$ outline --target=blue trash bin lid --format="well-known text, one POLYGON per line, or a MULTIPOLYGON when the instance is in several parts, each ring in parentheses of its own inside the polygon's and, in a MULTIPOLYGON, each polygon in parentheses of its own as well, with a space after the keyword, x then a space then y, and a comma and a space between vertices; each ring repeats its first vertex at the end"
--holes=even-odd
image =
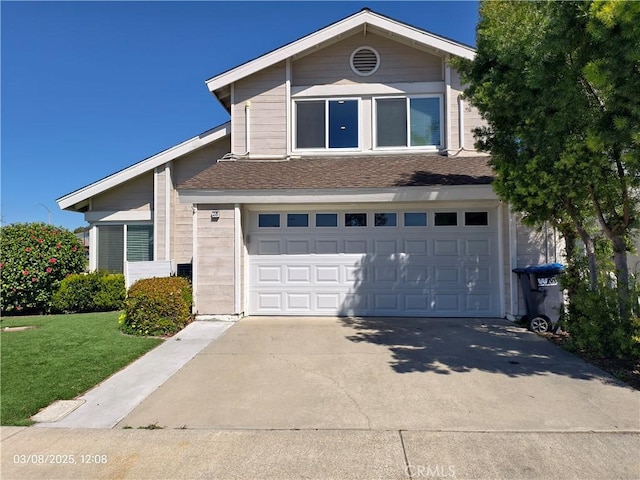
POLYGON ((553 275, 565 272, 565 266, 559 263, 547 263, 549 264, 531 265, 524 269, 525 273, 529 273, 544 274, 553 275))

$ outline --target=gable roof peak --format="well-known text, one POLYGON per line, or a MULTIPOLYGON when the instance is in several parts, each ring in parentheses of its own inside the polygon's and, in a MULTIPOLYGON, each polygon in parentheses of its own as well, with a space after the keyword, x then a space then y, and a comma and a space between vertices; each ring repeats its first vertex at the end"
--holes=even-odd
POLYGON ((357 12, 310 34, 211 78, 205 82, 209 90, 220 99, 217 92, 237 81, 264 69, 286 60, 363 25, 370 25, 408 39, 417 44, 423 45, 450 55, 471 59, 475 56, 475 50, 471 47, 447 38, 434 34, 422 29, 380 14, 366 7, 357 12))

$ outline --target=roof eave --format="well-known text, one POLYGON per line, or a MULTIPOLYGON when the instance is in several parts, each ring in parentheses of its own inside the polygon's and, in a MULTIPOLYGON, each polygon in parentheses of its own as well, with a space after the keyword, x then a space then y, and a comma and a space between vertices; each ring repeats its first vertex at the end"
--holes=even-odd
POLYGON ((211 129, 165 150, 133 165, 59 198, 55 201, 62 210, 79 211, 86 203, 88 199, 151 170, 161 165, 205 146, 218 140, 230 135, 230 122, 211 129))

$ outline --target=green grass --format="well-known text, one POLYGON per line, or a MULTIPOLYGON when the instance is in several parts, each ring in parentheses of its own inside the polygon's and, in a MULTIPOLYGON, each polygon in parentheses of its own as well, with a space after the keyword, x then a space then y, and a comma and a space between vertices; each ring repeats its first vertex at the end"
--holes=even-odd
POLYGON ((1 356, 0 399, 1 425, 28 425, 32 423, 28 418, 55 400, 71 399, 88 390, 162 342, 160 339, 124 336, 119 330, 117 320, 120 312, 44 316, 6 317, 1 320, 2 333, 0 338, 1 356), (33 330, 6 332, 4 327, 36 326, 33 330))

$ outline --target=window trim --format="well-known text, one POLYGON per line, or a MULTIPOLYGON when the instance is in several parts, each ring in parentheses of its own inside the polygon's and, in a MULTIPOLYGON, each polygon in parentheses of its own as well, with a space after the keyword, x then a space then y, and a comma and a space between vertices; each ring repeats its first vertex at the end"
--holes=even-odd
POLYGON ((318 97, 298 98, 292 99, 292 143, 292 151, 297 152, 312 152, 316 151, 325 152, 358 152, 362 150, 363 140, 363 101, 362 97, 335 96, 337 97, 318 97), (355 101, 357 104, 357 147, 331 148, 329 145, 329 130, 330 125, 329 104, 335 101, 355 101), (298 147, 297 126, 297 107, 298 103, 315 102, 325 102, 325 116, 324 147, 313 147, 305 148, 298 147))
MULTIPOLYGON (((146 226, 151 227, 152 235, 152 240, 155 244, 155 226, 153 222, 143 221, 132 221, 130 222, 102 222, 94 224, 96 234, 95 249, 95 270, 100 270, 100 256, 99 252, 100 244, 100 227, 120 227, 123 233, 122 240, 122 256, 123 260, 122 265, 122 273, 125 273, 125 266, 127 262, 134 263, 138 261, 131 261, 127 260, 128 256, 128 226, 146 226)), ((147 261, 155 261, 156 253, 154 248, 152 246, 151 253, 151 259, 147 261)))
POLYGON ((405 95, 387 95, 389 96, 377 95, 372 97, 372 131, 373 135, 372 140, 372 149, 381 151, 390 150, 420 150, 437 151, 444 147, 444 94, 407 94, 405 95), (411 120, 410 116, 411 108, 411 99, 419 99, 421 98, 437 98, 439 101, 439 111, 440 133, 439 143, 434 145, 423 145, 411 146, 411 120), (389 146, 378 146, 378 100, 384 100, 386 99, 405 99, 406 105, 406 121, 407 137, 406 139, 407 145, 389 146))

